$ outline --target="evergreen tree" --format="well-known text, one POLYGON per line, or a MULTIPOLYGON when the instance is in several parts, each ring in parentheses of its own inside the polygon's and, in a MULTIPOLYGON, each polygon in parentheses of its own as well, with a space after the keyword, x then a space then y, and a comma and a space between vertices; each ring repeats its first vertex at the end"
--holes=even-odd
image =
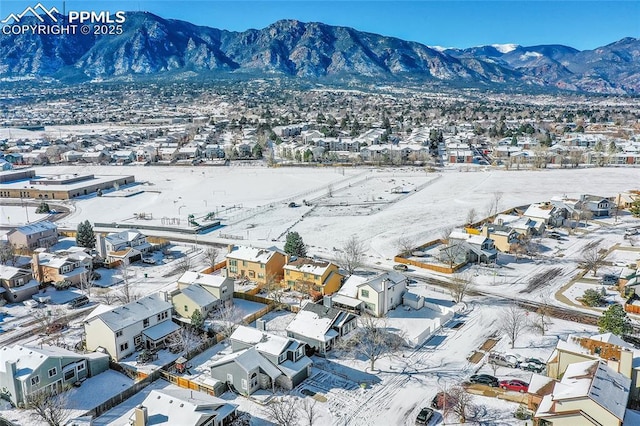
POLYGON ((598 322, 600 333, 610 332, 617 335, 622 335, 630 333, 632 330, 631 324, 625 311, 621 304, 613 304, 605 311, 604 311, 598 322))
POLYGON ((195 310, 191 316, 191 326, 195 329, 200 329, 203 327, 204 323, 204 318, 200 311, 201 310, 195 310))
POLYGON ((291 256, 304 257, 306 256, 306 247, 301 236, 297 232, 293 231, 288 233, 286 237, 286 243, 285 241, 284 251, 291 256))
POLYGON ((77 228, 76 241, 77 246, 82 247, 94 249, 97 241, 91 224, 88 220, 84 220, 86 221, 80 223, 77 228))
POLYGON ((634 217, 640 217, 640 198, 636 200, 635 200, 629 208, 629 210, 634 217))
POLYGON ((42 214, 43 213, 48 213, 50 212, 50 208, 48 204, 46 202, 42 202, 38 207, 36 210, 36 213, 42 214))

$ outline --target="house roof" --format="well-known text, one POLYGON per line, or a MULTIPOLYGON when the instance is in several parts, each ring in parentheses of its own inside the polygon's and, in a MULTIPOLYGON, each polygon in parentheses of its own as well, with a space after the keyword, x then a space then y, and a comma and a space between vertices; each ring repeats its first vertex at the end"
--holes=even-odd
POLYGON ((334 321, 331 318, 321 317, 314 312, 303 310, 301 310, 286 328, 287 331, 310 338, 317 341, 327 341, 331 338, 326 335, 334 321))
POLYGON ((375 291, 379 293, 384 292, 384 285, 386 282, 387 290, 406 281, 406 277, 402 274, 394 271, 391 271, 380 274, 373 278, 362 283, 357 286, 358 288, 367 285, 371 287, 375 291))
POLYGON ((85 357, 74 352, 54 346, 44 345, 36 347, 32 346, 15 345, 11 347, 5 346, 0 351, 0 372, 6 372, 6 362, 12 363, 16 363, 16 378, 24 378, 28 376, 50 358, 67 358, 84 359, 85 357))
POLYGON ((196 304, 201 307, 205 307, 216 303, 219 299, 199 285, 190 285, 180 290, 182 294, 196 304))
POLYGON ((232 362, 233 362, 240 366, 244 371, 249 372, 258 368, 274 380, 282 374, 282 372, 268 360, 257 351, 254 346, 225 356, 213 362, 210 366, 215 367, 232 362))
POLYGON ((278 253, 284 255, 286 253, 275 247, 273 247, 266 249, 257 248, 245 246, 234 246, 233 250, 225 256, 228 258, 249 261, 259 263, 268 263, 275 254, 278 253))
POLYGON ((301 342, 291 338, 271 334, 263 332, 254 328, 243 326, 239 326, 230 337, 230 339, 239 341, 253 345, 260 352, 275 356, 279 356, 283 352, 292 345, 299 346, 301 342))
POLYGON ((331 262, 322 260, 316 260, 309 258, 298 258, 291 261, 284 266, 284 270, 293 270, 298 271, 304 273, 309 273, 315 275, 323 276, 327 270, 332 264, 331 262))
POLYGON ((365 283, 369 279, 366 277, 353 274, 345 281, 343 285, 338 292, 340 294, 353 298, 357 298, 358 288, 361 284, 365 283))
POLYGON ((186 271, 178 280, 178 284, 195 284, 204 285, 212 287, 220 287, 229 279, 220 275, 216 275, 206 274, 201 273, 192 271, 186 271))
POLYGON ((0 279, 3 279, 8 280, 14 278, 15 276, 22 275, 28 275, 29 271, 11 266, 4 265, 0 265, 0 279))
POLYGON ((629 396, 631 381, 630 379, 608 367, 604 361, 593 360, 570 364, 565 372, 561 381, 555 385, 552 393, 544 397, 535 416, 548 416, 562 413, 556 410, 555 401, 570 399, 590 398, 621 421, 624 419, 627 402, 629 396))
POLYGON ((172 387, 170 388, 152 390, 142 403, 147 410, 148 419, 147 426, 168 425, 200 425, 213 418, 223 419, 235 411, 238 406, 228 403, 221 399, 202 392, 172 387))
POLYGON ((158 294, 153 294, 133 302, 112 309, 87 318, 87 321, 92 321, 98 318, 104 322, 111 330, 115 331, 123 329, 153 315, 156 315, 172 308, 171 303, 167 302, 158 294))
POLYGON ((17 231, 24 235, 32 235, 36 234, 40 232, 44 232, 53 230, 57 230, 57 225, 51 222, 47 221, 39 221, 41 222, 34 223, 16 228, 17 231))
POLYGON ((124 243, 131 242, 143 234, 135 230, 131 229, 129 230, 125 230, 117 233, 113 233, 109 234, 104 239, 115 246, 124 243))
POLYGON ((158 341, 163 339, 172 333, 180 329, 180 326, 175 323, 171 321, 163 321, 158 324, 147 329, 143 331, 143 334, 153 341, 158 341))

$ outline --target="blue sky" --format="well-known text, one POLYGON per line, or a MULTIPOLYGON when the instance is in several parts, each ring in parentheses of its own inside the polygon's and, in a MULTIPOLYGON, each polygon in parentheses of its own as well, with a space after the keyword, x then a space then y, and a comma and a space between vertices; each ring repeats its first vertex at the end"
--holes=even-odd
MULTIPOLYGON (((163 17, 185 20, 196 24, 236 31, 241 31, 251 28, 263 28, 280 19, 297 19, 304 22, 317 21, 333 25, 349 26, 361 30, 423 43, 448 47, 466 47, 498 43, 515 43, 523 45, 552 44, 564 44, 580 49, 592 49, 618 40, 624 37, 640 37, 640 0, 618 1, 506 1, 427 1, 423 0, 403 1, 371 1, 353 0, 331 1, 239 1, 175 1, 171 0, 157 1, 85 1, 67 0, 66 10, 142 10, 151 12, 163 17)), ((0 0, 0 20, 12 12, 21 12, 27 5, 35 5, 39 0, 22 1, 0 0)), ((47 7, 55 6, 62 11, 62 0, 40 0, 47 7)))

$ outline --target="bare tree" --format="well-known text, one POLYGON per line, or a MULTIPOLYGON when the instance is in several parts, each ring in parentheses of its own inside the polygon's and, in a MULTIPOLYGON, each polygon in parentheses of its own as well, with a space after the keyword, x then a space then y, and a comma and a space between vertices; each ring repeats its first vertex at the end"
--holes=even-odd
POLYGON ((466 249, 463 243, 459 241, 452 241, 440 248, 439 253, 440 260, 449 264, 449 267, 452 268, 456 264, 463 262, 466 258, 466 249))
POLYGON ((65 392, 69 388, 57 389, 46 388, 28 394, 25 399, 25 408, 33 410, 32 416, 36 419, 44 421, 50 426, 61 426, 65 424, 66 420, 70 417, 71 413, 67 408, 69 400, 69 395, 65 392))
POLYGON ((119 300, 118 294, 114 291, 107 289, 107 290, 100 293, 97 297, 100 301, 100 302, 105 304, 107 305, 111 305, 117 301, 119 300))
POLYGON ((89 298, 91 295, 91 289, 95 284, 93 268, 93 260, 86 265, 86 271, 80 275, 80 290, 85 292, 85 293, 89 298))
POLYGON ((465 389, 460 386, 454 386, 448 392, 450 404, 450 412, 455 413, 458 418, 460 423, 465 423, 467 419, 475 410, 475 406, 472 395, 468 393, 465 389))
POLYGON ((385 356, 394 354, 403 346, 405 342, 402 336, 388 331, 385 319, 378 319, 366 314, 359 319, 360 326, 352 336, 339 342, 338 346, 357 355, 366 357, 370 363, 370 369, 373 371, 375 367, 375 362, 385 356))
POLYGON ((476 222, 477 214, 475 208, 470 208, 467 214, 466 223, 467 225, 471 225, 476 222))
POLYGON ((177 264, 177 268, 178 272, 183 273, 188 272, 191 268, 192 264, 191 259, 187 254, 185 254, 178 260, 177 264))
POLYGON ((131 284, 129 280, 129 264, 126 259, 120 263, 119 270, 122 275, 123 282, 116 297, 119 302, 125 304, 129 303, 138 299, 139 295, 133 289, 131 284))
POLYGON ((264 409, 265 415, 279 426, 298 426, 299 414, 296 402, 294 399, 290 398, 278 397, 280 398, 274 398, 264 409))
POLYGON ((210 316, 214 321, 214 331, 219 334, 220 334, 226 339, 231 335, 242 321, 243 320, 241 312, 230 301, 230 303, 211 313, 210 316))
POLYGON ((217 260, 220 254, 220 252, 219 248, 211 246, 210 246, 205 250, 204 255, 207 263, 210 268, 215 268, 217 260))
POLYGON ((301 403, 299 407, 300 412, 302 419, 301 419, 303 424, 309 426, 313 426, 317 422, 319 415, 318 409, 316 408, 317 400, 314 399, 304 398, 301 403))
POLYGON ((396 246, 401 256, 405 256, 406 257, 410 255, 415 245, 414 241, 410 236, 404 235, 396 239, 396 246))
POLYGON ((526 326, 525 316, 523 314, 522 310, 515 305, 512 305, 503 311, 501 326, 501 331, 507 335, 512 349, 515 347, 515 343, 517 339, 526 326))
POLYGON ((265 280, 265 284, 261 287, 266 293, 268 298, 274 302, 276 309, 281 309, 284 304, 283 302, 284 294, 282 286, 275 275, 269 273, 265 280))
POLYGON ((13 266, 15 266, 18 255, 18 251, 16 247, 12 244, 7 242, 0 242, 0 264, 7 265, 10 261, 13 266))
POLYGON ((359 267, 363 266, 365 253, 365 247, 363 243, 356 235, 352 235, 342 248, 342 251, 339 257, 338 262, 349 274, 353 274, 359 267))
POLYGON ((454 274, 451 279, 451 284, 450 291, 451 295, 456 303, 462 302, 470 289, 472 285, 472 280, 468 275, 464 274, 454 274))
POLYGON ((551 307, 547 303, 543 303, 543 304, 539 306, 537 310, 536 309, 537 318, 533 321, 532 326, 540 332, 544 336, 550 322, 551 314, 551 307))
POLYGON ((582 253, 580 260, 587 270, 592 270, 594 276, 596 277, 598 269, 604 264, 605 259, 607 255, 607 251, 600 249, 599 245, 588 245, 582 253))
POLYGON ((176 353, 180 352, 185 356, 202 344, 203 340, 202 335, 192 327, 187 327, 183 326, 176 332, 171 335, 167 340, 167 346, 172 352, 176 353))

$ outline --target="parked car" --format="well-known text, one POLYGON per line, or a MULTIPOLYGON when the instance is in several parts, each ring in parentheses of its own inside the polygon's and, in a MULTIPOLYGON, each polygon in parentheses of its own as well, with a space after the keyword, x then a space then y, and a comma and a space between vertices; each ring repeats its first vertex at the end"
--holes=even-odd
POLYGON ((493 387, 497 387, 499 386, 499 382, 497 378, 493 376, 486 374, 476 374, 478 375, 473 375, 469 378, 470 383, 474 383, 487 385, 493 387))
POLYGON ((540 365, 532 362, 525 362, 521 364, 520 363, 520 368, 526 371, 532 371, 530 372, 540 373, 544 371, 546 367, 544 365, 540 365))
POLYGON ((505 390, 515 391, 523 393, 528 392, 528 388, 529 384, 520 380, 504 380, 499 382, 500 387, 505 390))
POLYGON ((393 266, 393 269, 399 271, 408 271, 408 268, 406 264, 397 264, 393 266))
POLYGON ((146 256, 142 257, 142 262, 148 264, 156 264, 156 261, 154 257, 150 256, 146 256))
POLYGON ((433 416, 433 410, 427 407, 423 407, 420 412, 416 418, 415 423, 417 425, 426 425, 433 416))
POLYGON ((63 323, 55 322, 48 325, 45 330, 45 334, 49 335, 52 334, 60 332, 66 327, 63 323))
POLYGON ((513 368, 518 368, 519 362, 516 356, 503 354, 496 352, 491 352, 488 358, 488 362, 491 364, 508 367, 513 368))
POLYGON ((67 303, 67 307, 72 309, 80 307, 86 305, 90 302, 89 298, 86 296, 82 295, 74 299, 67 303))
POLYGON ((452 407, 454 404, 453 398, 449 395, 448 394, 448 399, 445 399, 445 394, 446 393, 441 391, 436 394, 432 400, 431 405, 432 408, 436 409, 441 410, 445 408, 445 403, 447 407, 452 407))

